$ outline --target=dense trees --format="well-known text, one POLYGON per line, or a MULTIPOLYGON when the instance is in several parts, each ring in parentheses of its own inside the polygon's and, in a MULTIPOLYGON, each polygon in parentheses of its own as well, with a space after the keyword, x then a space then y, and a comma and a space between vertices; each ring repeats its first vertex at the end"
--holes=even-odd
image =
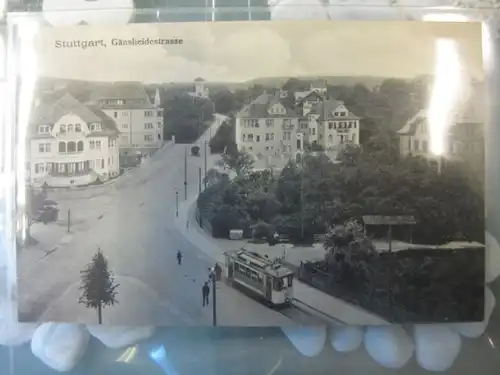
POLYGON ((235 140, 235 122, 234 118, 232 118, 222 123, 214 137, 210 140, 209 144, 211 153, 216 153, 218 154, 227 152, 228 153, 233 153, 237 151, 237 148, 235 140))
POLYGON ((175 135, 176 142, 181 143, 190 143, 195 141, 206 129, 208 125, 213 119, 213 106, 211 102, 203 99, 187 96, 177 96, 164 102, 164 139, 171 139, 172 135, 175 135))

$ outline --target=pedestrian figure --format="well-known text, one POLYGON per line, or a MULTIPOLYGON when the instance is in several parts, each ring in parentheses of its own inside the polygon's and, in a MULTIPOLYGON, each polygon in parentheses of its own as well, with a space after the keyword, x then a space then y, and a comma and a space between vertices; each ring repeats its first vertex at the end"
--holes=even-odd
POLYGON ((177 253, 177 256, 178 264, 181 265, 183 256, 182 255, 180 249, 177 253))
POLYGON ((189 229, 189 220, 187 220, 186 223, 186 229, 189 229))
POLYGON ((215 267, 216 281, 220 281, 221 280, 222 268, 219 263, 216 263, 215 267))
POLYGON ((209 282, 205 282, 202 288, 203 302, 203 306, 205 306, 209 304, 209 297, 210 289, 208 283, 209 282))

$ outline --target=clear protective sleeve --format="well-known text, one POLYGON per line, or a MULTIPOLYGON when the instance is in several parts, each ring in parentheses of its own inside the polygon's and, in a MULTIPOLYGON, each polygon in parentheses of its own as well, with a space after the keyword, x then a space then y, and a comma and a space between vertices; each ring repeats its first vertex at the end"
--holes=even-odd
POLYGON ((500 208, 498 204, 500 191, 500 173, 498 169, 500 133, 495 124, 499 121, 500 113, 497 107, 500 83, 498 68, 498 18, 494 2, 449 4, 445 1, 382 1, 346 1, 268 0, 218 0, 213 1, 151 0, 122 2, 118 0, 79 1, 79 6, 70 9, 69 1, 11 1, 6 24, 0 27, 0 223, 0 373, 12 375, 39 374, 54 374, 62 370, 79 375, 110 374, 279 374, 321 374, 325 373, 378 374, 400 373, 415 375, 433 371, 462 374, 478 371, 485 375, 498 373, 499 357, 497 346, 500 335, 500 314, 495 302, 500 296, 500 285, 497 279, 500 273, 500 208), (375 327, 215 328, 118 327, 109 335, 121 338, 111 344, 88 334, 83 326, 49 326, 51 337, 42 339, 36 332, 38 324, 17 322, 16 234, 21 223, 17 214, 18 207, 24 205, 24 194, 19 194, 18 181, 22 179, 24 166, 16 150, 24 138, 15 127, 25 113, 17 111, 24 101, 31 102, 31 97, 21 97, 22 87, 35 78, 25 74, 22 82, 16 81, 14 72, 23 71, 16 57, 24 51, 17 50, 16 32, 30 32, 30 24, 49 24, 53 26, 73 26, 83 22, 95 25, 107 24, 260 20, 292 20, 413 20, 462 22, 481 21, 483 25, 483 51, 487 117, 485 129, 486 169, 486 296, 485 321, 454 326, 446 324, 375 327))

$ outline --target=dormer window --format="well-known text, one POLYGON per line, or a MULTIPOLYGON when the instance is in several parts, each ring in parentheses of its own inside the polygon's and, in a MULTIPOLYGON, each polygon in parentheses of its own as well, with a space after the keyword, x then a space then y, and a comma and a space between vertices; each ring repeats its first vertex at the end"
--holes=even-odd
POLYGON ((42 125, 38 126, 38 133, 41 134, 46 134, 50 133, 50 126, 48 125, 42 125))
POLYGON ((66 125, 62 124, 60 126, 60 133, 66 133, 66 125))
POLYGON ((102 130, 101 125, 102 124, 93 123, 95 124, 91 124, 89 128, 90 128, 90 131, 100 131, 102 130))

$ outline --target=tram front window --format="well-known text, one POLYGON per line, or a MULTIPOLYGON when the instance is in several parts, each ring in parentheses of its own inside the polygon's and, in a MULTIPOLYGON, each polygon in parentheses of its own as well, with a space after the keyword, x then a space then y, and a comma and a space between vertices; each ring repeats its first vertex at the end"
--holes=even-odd
POLYGON ((283 279, 279 278, 275 278, 274 281, 274 290, 277 291, 282 291, 284 288, 284 284, 283 279))
POLYGON ((287 277, 288 285, 288 287, 292 287, 293 277, 294 276, 290 275, 287 277))

